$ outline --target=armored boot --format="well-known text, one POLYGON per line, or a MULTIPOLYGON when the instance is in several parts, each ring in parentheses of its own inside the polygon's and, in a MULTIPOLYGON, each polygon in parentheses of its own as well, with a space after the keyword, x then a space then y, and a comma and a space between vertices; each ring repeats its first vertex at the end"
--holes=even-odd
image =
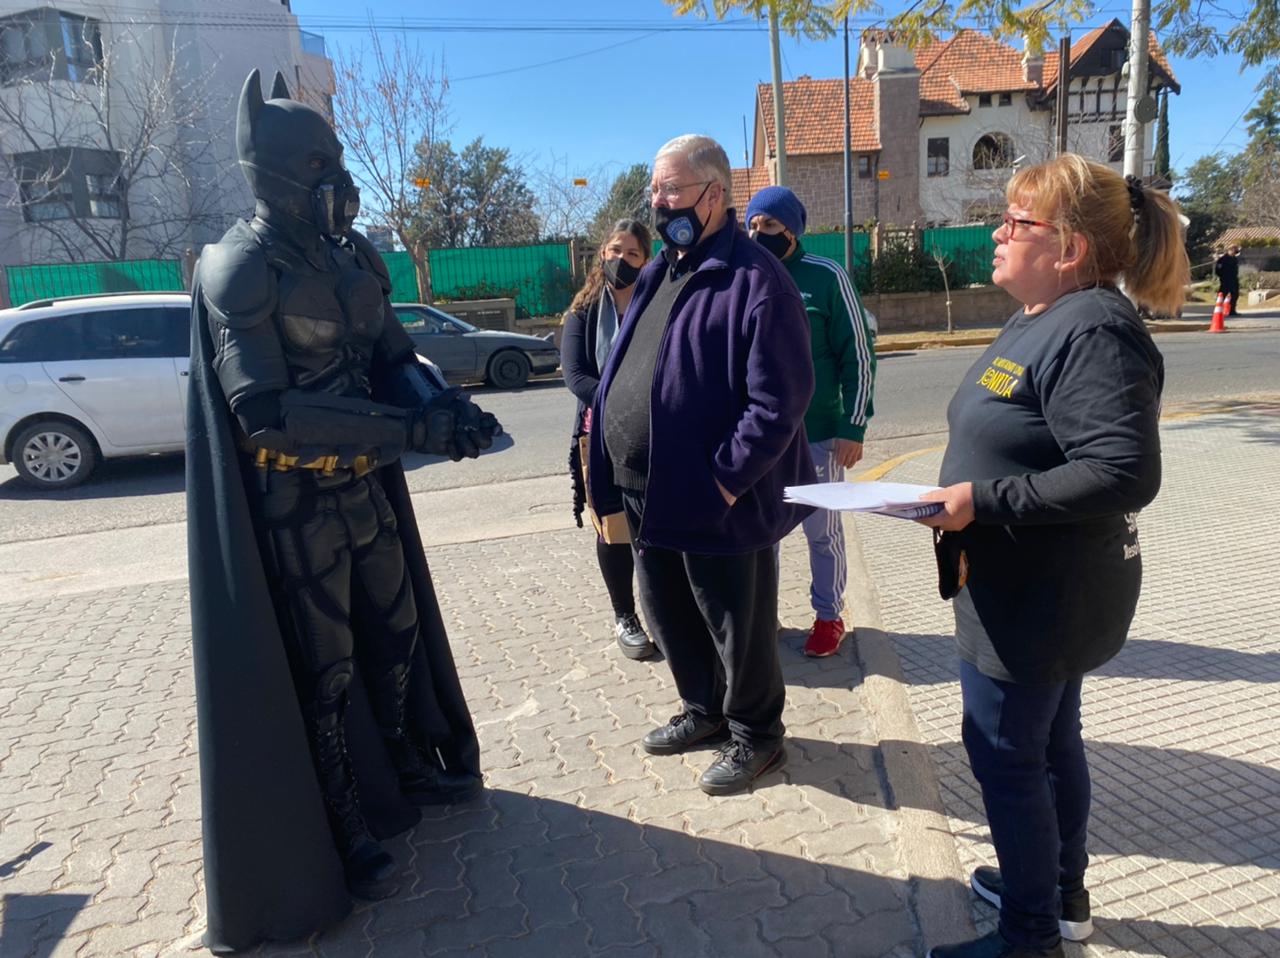
POLYGON ((350 659, 333 665, 323 673, 317 685, 315 700, 307 710, 306 715, 318 777, 336 847, 343 866, 348 889, 354 897, 366 900, 380 900, 396 894, 395 861, 371 835, 359 807, 359 801, 346 747, 343 717, 352 671, 350 659))
POLYGON ((418 806, 455 803, 469 800, 481 791, 482 783, 478 778, 460 769, 450 771, 438 749, 429 751, 420 745, 408 727, 407 708, 409 664, 401 664, 379 676, 371 693, 375 714, 387 748, 398 773, 401 790, 410 802, 418 806))

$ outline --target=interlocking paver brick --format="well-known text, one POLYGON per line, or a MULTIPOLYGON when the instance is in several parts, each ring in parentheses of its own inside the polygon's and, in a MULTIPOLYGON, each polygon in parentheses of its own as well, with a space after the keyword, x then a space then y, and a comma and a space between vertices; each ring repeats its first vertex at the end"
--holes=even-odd
MULTIPOLYGON (((1275 928, 1280 914, 1280 835, 1270 804, 1244 791, 1246 781, 1272 796, 1280 794, 1276 725, 1264 717, 1280 713, 1280 595, 1269 563, 1256 561, 1280 530, 1275 512, 1254 509, 1254 492, 1271 484, 1280 467, 1276 436, 1280 404, 1269 402, 1235 412, 1163 424, 1164 482, 1160 497, 1138 517, 1144 564, 1144 589, 1126 648, 1085 683, 1084 728, 1093 774, 1090 889, 1100 919, 1088 955, 1250 954, 1260 952, 1255 928, 1275 928), (1258 897, 1211 912, 1187 903, 1186 878, 1203 888, 1238 887, 1258 897)), ((928 535, 903 533, 898 524, 867 516, 854 523, 876 584, 882 617, 906 674, 909 701, 924 740, 929 744, 963 868, 993 861, 979 797, 959 742, 959 705, 950 607, 936 599, 928 535)), ((938 453, 905 462, 887 478, 909 482, 936 482, 938 453)), ((992 928, 992 911, 974 906, 980 929, 992 928)))
MULTIPOLYGON (((782 659, 788 683, 789 766, 751 794, 711 800, 695 784, 712 752, 651 758, 636 747, 641 735, 679 709, 665 662, 628 662, 618 655, 588 533, 571 531, 431 549, 430 557, 493 790, 468 808, 427 808, 420 826, 390 846, 402 867, 400 896, 356 909, 348 920, 311 940, 257 948, 262 956, 480 953, 529 956, 759 954, 911 955, 923 952, 911 911, 909 852, 899 846, 896 815, 881 785, 875 712, 867 696, 856 637, 832 660, 807 661, 799 651, 810 618, 801 537, 783 543, 782 659)), ((1271 717, 1280 712, 1280 604, 1267 563, 1246 561, 1275 539, 1276 520, 1229 491, 1264 489, 1280 467, 1274 442, 1251 441, 1276 427, 1256 413, 1169 424, 1164 495, 1141 518, 1147 586, 1127 649, 1088 683, 1085 715, 1097 791, 1091 876, 1099 920, 1090 955, 1280 955, 1280 836, 1270 825, 1280 811, 1280 740, 1271 717), (1212 510, 1199 508, 1202 488, 1217 488, 1212 510)), ((203 911, 198 788, 185 583, 165 582, 0 607, 7 687, 0 689, 0 867, 12 860, 0 922, 3 939, 56 954, 197 953, 203 911)), ((934 598, 927 533, 886 519, 850 521, 874 576, 881 616, 908 679, 907 696, 932 759, 963 867, 990 859, 981 807, 959 740, 950 610, 934 598)), ((899 466, 894 479, 930 481, 937 455, 899 466)), ((993 912, 974 906, 979 929, 992 928, 993 912)))

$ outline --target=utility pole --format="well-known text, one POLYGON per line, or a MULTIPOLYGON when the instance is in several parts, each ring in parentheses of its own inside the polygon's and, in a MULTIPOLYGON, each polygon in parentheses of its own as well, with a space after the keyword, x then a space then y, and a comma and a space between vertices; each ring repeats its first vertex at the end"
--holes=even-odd
POLYGON ((853 213, 851 132, 849 33, 848 17, 846 14, 843 25, 844 55, 844 134, 843 157, 844 193, 844 262, 846 273, 853 274, 853 246, 852 235, 853 213))
POLYGON ((783 95, 778 14, 776 2, 771 2, 769 16, 772 65, 772 80, 774 109, 777 185, 785 186, 787 179, 783 95))
POLYGON ((1060 38, 1057 86, 1056 117, 1057 131, 1057 155, 1067 152, 1067 137, 1070 75, 1069 66, 1071 44, 1069 30, 1060 38))
POLYGON ((1127 109, 1125 135, 1124 174, 1142 178, 1143 172, 1144 136, 1145 124, 1154 119, 1153 103, 1147 92, 1148 64, 1148 51, 1150 24, 1150 0, 1133 0, 1128 63, 1127 109))

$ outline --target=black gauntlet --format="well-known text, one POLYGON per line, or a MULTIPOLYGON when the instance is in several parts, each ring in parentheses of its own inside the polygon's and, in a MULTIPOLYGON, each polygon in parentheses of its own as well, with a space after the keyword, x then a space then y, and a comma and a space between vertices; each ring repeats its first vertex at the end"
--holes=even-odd
POLYGON ((415 451, 448 457, 454 461, 464 458, 476 458, 481 451, 490 447, 494 438, 503 431, 495 416, 483 411, 456 387, 441 388, 416 360, 401 363, 388 378, 388 394, 385 400, 408 409, 411 420, 410 445, 415 451))
POLYGON ((463 458, 476 458, 481 451, 492 446, 494 437, 501 434, 501 427, 494 415, 484 412, 456 388, 451 388, 432 399, 423 406, 411 411, 411 446, 417 451, 435 455, 447 456, 455 462, 463 458))

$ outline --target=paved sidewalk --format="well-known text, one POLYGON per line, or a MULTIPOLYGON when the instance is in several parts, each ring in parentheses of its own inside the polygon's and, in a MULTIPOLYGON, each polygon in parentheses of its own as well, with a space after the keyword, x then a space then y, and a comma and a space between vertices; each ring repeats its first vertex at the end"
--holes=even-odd
MULTIPOLYGON (((676 708, 665 664, 628 662, 613 647, 589 534, 575 529, 429 549, 467 693, 478 724, 490 790, 474 805, 436 811, 391 845, 402 866, 403 892, 311 940, 259 950, 263 955, 726 956, 775 955, 907 958, 967 932, 965 873, 991 854, 961 745, 949 607, 935 597, 928 533, 913 525, 870 516, 854 523, 873 579, 864 581, 852 554, 854 620, 869 627, 837 657, 814 662, 798 653, 809 617, 801 536, 783 543, 783 658, 788 684, 789 766, 755 793, 713 801, 695 787, 710 752, 670 758, 647 757, 634 743, 676 708)), ((1280 403, 1208 407, 1166 423, 1166 481, 1160 500, 1140 518, 1148 582, 1129 646, 1086 686, 1086 726, 1095 776, 1092 884, 1099 928, 1086 956, 1254 956, 1280 953, 1280 593, 1270 560, 1280 527, 1274 507, 1250 505, 1280 473, 1280 403)), ((197 954, 203 925, 198 790, 185 582, 172 581, 0 604, 0 956, 197 954)), ((892 479, 931 481, 939 462, 937 452, 901 464, 892 479)), ((973 905, 972 918, 989 928, 992 913, 973 905)))
MULTIPOLYGON (((1084 725, 1094 785, 1089 874, 1097 931, 1088 947, 1069 946, 1069 956, 1274 956, 1280 954, 1280 607, 1280 587, 1274 558, 1280 517, 1270 495, 1280 473, 1280 401, 1171 417, 1163 426, 1165 476, 1161 495, 1139 518, 1145 585, 1130 639, 1120 655, 1085 682, 1084 725)), ((933 580, 930 536, 924 531, 876 517, 859 517, 855 524, 878 589, 881 616, 909 681, 909 700, 937 773, 963 870, 994 861, 979 797, 959 738, 960 704, 950 605, 939 601, 933 580)), ((907 461, 887 477, 897 481, 936 482, 941 451, 907 461)), ((994 926, 993 910, 976 904, 972 912, 982 931, 994 926)))
MULTIPOLYGON (((921 952, 916 902, 962 897, 955 876, 916 881, 899 857, 898 828, 855 655, 808 661, 798 652, 804 634, 788 630, 782 651, 788 680, 789 767, 752 794, 711 800, 695 784, 712 753, 650 758, 635 743, 677 709, 665 663, 629 663, 614 648, 590 534, 576 530, 431 549, 430 554, 464 683, 479 729, 489 790, 474 806, 429 811, 423 824, 390 844, 403 869, 403 892, 393 900, 361 908, 340 926, 307 942, 261 949, 267 955, 474 954, 566 958, 590 955, 885 955, 906 958, 921 952)), ((0 644, 6 656, 0 707, 0 953, 6 958, 177 954, 198 951, 202 920, 197 767, 185 582, 167 582, 0 606, 0 644)), ((790 582, 784 621, 808 627, 799 537, 787 543, 783 564, 790 582)))

